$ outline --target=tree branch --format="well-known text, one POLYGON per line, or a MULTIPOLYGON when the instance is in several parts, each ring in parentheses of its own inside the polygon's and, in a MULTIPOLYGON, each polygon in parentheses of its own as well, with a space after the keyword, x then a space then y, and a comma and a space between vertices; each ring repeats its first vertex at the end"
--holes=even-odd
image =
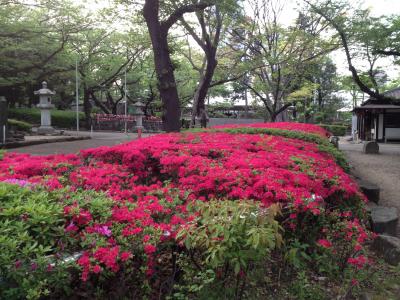
POLYGON ((353 65, 349 47, 346 34, 345 32, 337 22, 327 14, 313 4, 308 0, 303 0, 317 13, 323 17, 327 22, 331 24, 333 28, 337 31, 340 37, 345 53, 348 65, 349 70, 351 73, 354 81, 359 87, 361 91, 376 99, 383 100, 387 100, 391 101, 392 99, 387 97, 372 90, 367 86, 363 82, 359 76, 357 70, 353 65))
POLYGON ((213 1, 208 0, 206 1, 201 1, 197 3, 186 5, 176 8, 174 12, 164 21, 161 22, 161 27, 162 27, 167 31, 186 13, 196 12, 196 11, 205 9, 206 8, 215 4, 213 1))
POLYGON ((400 51, 392 50, 377 50, 373 51, 373 54, 379 54, 387 56, 400 56, 400 51))

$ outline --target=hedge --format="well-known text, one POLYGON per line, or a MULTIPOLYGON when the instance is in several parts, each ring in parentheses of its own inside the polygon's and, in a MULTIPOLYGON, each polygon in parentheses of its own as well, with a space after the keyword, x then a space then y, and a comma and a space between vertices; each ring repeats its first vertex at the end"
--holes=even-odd
POLYGON ((15 127, 17 130, 22 131, 30 132, 32 128, 32 125, 29 123, 23 121, 12 119, 8 119, 8 125, 11 127, 15 127))
MULTIPOLYGON (((59 128, 74 128, 76 125, 76 112, 72 111, 56 110, 52 110, 51 113, 52 125, 59 128)), ((11 108, 9 111, 9 117, 18 120, 27 122, 33 124, 40 124, 41 122, 40 109, 20 108, 11 108)), ((82 125, 85 121, 84 113, 81 112, 79 115, 79 120, 82 125)))
POLYGON ((328 131, 332 133, 332 135, 337 136, 344 136, 346 135, 346 131, 348 127, 349 126, 339 125, 333 125, 321 124, 317 124, 328 131))

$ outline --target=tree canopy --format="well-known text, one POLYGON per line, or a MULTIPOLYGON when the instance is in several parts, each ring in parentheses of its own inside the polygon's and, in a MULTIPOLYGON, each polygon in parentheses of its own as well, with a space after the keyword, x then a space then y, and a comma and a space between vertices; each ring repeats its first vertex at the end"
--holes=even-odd
POLYGON ((291 21, 286 18, 287 3, 276 0, 217 1, 207 0, 144 0, 140 2, 125 0, 116 0, 97 10, 91 10, 75 1, 53 0, 17 1, 11 0, 0 3, 0 94, 6 97, 11 106, 33 106, 37 101, 33 93, 45 79, 57 92, 56 104, 59 109, 68 109, 75 98, 75 69, 78 65, 80 99, 89 125, 92 112, 115 113, 125 94, 123 82, 126 72, 128 101, 134 102, 139 100, 145 104, 145 114, 162 116, 167 131, 179 131, 182 118, 189 112, 193 125, 200 112, 219 99, 246 105, 247 109, 252 104, 267 121, 295 119, 302 121, 312 121, 315 114, 345 106, 347 98, 350 105, 357 105, 363 97, 385 98, 385 91, 396 86, 398 79, 387 70, 387 61, 396 66, 400 61, 400 19, 398 15, 375 17, 366 6, 359 6, 348 0, 301 0, 291 21), (338 72, 342 63, 336 56, 343 52, 349 72, 338 72))

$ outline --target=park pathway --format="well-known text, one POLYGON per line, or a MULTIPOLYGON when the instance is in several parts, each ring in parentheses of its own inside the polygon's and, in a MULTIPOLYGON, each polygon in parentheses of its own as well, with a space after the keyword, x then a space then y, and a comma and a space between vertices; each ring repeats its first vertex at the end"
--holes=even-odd
MULTIPOLYGON (((380 186, 380 198, 379 205, 391 207, 396 207, 400 214, 400 144, 379 144, 380 149, 380 153, 376 155, 372 154, 366 154, 362 152, 363 145, 350 143, 341 138, 339 147, 345 154, 352 168, 351 172, 355 177, 363 179, 380 186)), ((397 235, 400 236, 400 221, 397 228, 397 235)))
MULTIPOLYGON (((75 141, 64 142, 48 143, 17 148, 13 149, 7 149, 8 152, 28 153, 34 155, 62 154, 76 153, 84 149, 93 148, 103 146, 111 146, 131 141, 137 139, 137 134, 131 133, 126 134, 117 132, 94 132, 91 139, 75 141)), ((90 136, 90 132, 85 131, 81 131, 78 135, 86 136, 90 136)), ((76 135, 76 132, 66 132, 72 135, 76 135)), ((150 136, 148 134, 143 134, 142 137, 150 136)))

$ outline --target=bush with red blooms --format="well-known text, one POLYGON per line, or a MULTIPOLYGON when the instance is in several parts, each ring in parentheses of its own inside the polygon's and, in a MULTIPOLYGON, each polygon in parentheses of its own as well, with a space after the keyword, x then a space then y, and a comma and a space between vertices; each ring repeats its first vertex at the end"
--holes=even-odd
MULTIPOLYGON (((276 135, 217 132, 210 131, 175 134, 162 134, 111 147, 101 147, 82 151, 77 155, 30 156, 26 154, 6 153, 0 163, 0 181, 42 186, 51 191, 66 188, 72 192, 90 190, 106 193, 113 201, 114 205, 106 212, 97 211, 96 201, 68 201, 64 203, 65 234, 79 242, 74 250, 82 254, 76 261, 83 287, 87 281, 96 282, 97 278, 132 278, 124 275, 129 274, 143 280, 143 289, 154 296, 159 292, 170 293, 177 276, 175 253, 187 251, 181 241, 176 240, 177 234, 199 216, 186 208, 195 201, 224 200, 232 201, 253 200, 263 209, 277 203, 281 208, 281 215, 276 218, 284 231, 283 236, 287 248, 295 241, 311 245, 315 251, 331 251, 333 258, 345 262, 343 268, 350 266, 361 268, 368 262, 363 255, 363 246, 370 235, 365 231, 361 221, 365 212, 363 205, 364 198, 353 179, 339 166, 329 151, 324 151, 315 143, 299 139, 276 135), (334 251, 339 240, 347 250, 339 253, 334 251), (165 266, 170 261, 174 267, 165 266)), ((252 128, 275 128, 323 136, 327 135, 326 131, 315 125, 291 123, 274 123, 270 124, 252 124, 252 128)))
POLYGON ((260 123, 248 124, 244 126, 243 125, 233 124, 220 125, 211 127, 215 129, 238 128, 248 127, 246 128, 262 128, 277 129, 294 131, 315 134, 319 135, 323 137, 326 137, 330 135, 328 131, 321 127, 313 124, 302 123, 288 122, 276 122, 274 123, 260 123))

